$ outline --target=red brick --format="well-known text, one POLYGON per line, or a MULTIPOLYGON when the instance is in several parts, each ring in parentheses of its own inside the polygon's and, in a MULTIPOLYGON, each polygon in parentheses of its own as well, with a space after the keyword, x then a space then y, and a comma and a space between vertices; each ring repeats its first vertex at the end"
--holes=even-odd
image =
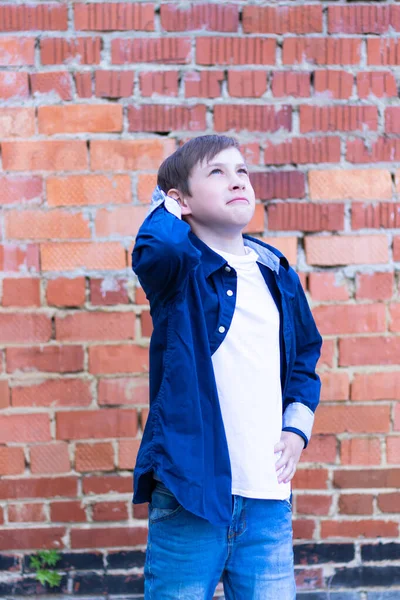
POLYGON ((121 304, 129 304, 128 287, 129 283, 127 280, 107 279, 90 279, 90 301, 92 305, 105 306, 111 306, 121 304))
POLYGON ((19 306, 23 307, 40 306, 40 279, 29 278, 17 279, 3 279, 3 291, 2 306, 19 306))
POLYGON ((49 415, 36 413, 32 414, 24 414, 0 415, 0 429, 1 433, 0 438, 3 444, 11 442, 22 443, 48 441, 51 439, 49 415))
POLYGON ((400 464, 400 436, 395 437, 386 437, 387 455, 387 462, 390 464, 400 464))
POLYGON ((224 72, 220 70, 216 71, 196 71, 186 72, 184 76, 185 90, 185 97, 187 98, 191 97, 208 98, 219 98, 222 93, 222 83, 224 80, 224 72))
POLYGON ((394 38, 369 38, 367 40, 367 65, 380 65, 384 66, 389 65, 396 65, 400 64, 400 56, 398 44, 398 40, 394 38))
POLYGON ((398 303, 396 304, 390 304, 390 318, 389 331, 394 332, 399 332, 400 330, 400 304, 398 303))
POLYGON ((129 71, 99 70, 95 72, 95 94, 97 97, 110 98, 120 98, 122 97, 127 98, 131 97, 133 93, 134 77, 134 71, 129 71))
POLYGON ((268 244, 279 250, 287 259, 290 264, 295 266, 297 263, 297 237, 267 237, 263 236, 260 240, 267 244, 268 244))
POLYGON ((293 480, 293 485, 294 489, 327 489, 328 475, 328 470, 315 468, 309 469, 302 468, 297 470, 293 480))
POLYGON ((378 497, 378 502, 377 502, 379 510, 384 513, 398 513, 398 508, 400 504, 400 492, 393 492, 395 493, 381 494, 378 497))
POLYGON ((340 514, 362 514, 364 515, 373 513, 373 500, 374 496, 369 494, 341 494, 339 498, 339 506, 338 504, 340 514))
POLYGON ((42 243, 40 247, 42 271, 73 271, 77 269, 98 270, 118 270, 125 269, 126 265, 126 254, 124 249, 120 243, 116 242, 78 242, 74 243, 65 242, 63 243, 42 243))
POLYGON ((77 444, 75 452, 75 468, 77 472, 94 471, 112 471, 114 468, 114 450, 111 442, 103 442, 105 443, 87 444, 77 444))
POLYGON ((276 144, 272 142, 267 141, 264 155, 264 160, 266 164, 289 164, 293 163, 298 164, 317 163, 336 162, 340 162, 340 138, 335 136, 328 137, 308 138, 293 138, 276 144))
POLYGON ((56 171, 83 170, 87 169, 88 164, 86 144, 84 141, 76 140, 50 140, 36 141, 26 140, 28 141, 8 142, 2 142, 3 164, 3 168, 12 171, 56 171))
POLYGON ((149 63, 172 64, 187 64, 191 59, 191 42, 190 38, 175 37, 147 38, 142 38, 136 37, 133 39, 115 39, 111 40, 111 60, 113 65, 120 65, 128 63, 149 63))
POLYGON ((308 514, 316 516, 323 515, 328 515, 329 513, 332 502, 332 496, 322 495, 306 494, 308 495, 296 495, 296 514, 308 514))
POLYGON ((335 352, 335 340, 330 340, 324 339, 322 344, 321 355, 318 365, 320 367, 325 366, 329 367, 333 367, 334 356, 335 352))
POLYGON ((243 8, 242 20, 244 33, 252 33, 281 34, 293 33, 297 34, 318 33, 322 33, 322 6, 314 5, 267 7, 245 5, 243 8))
POLYGON ((35 371, 61 373, 75 372, 83 370, 84 355, 82 346, 73 345, 63 346, 52 346, 24 347, 6 348, 7 372, 22 371, 35 371))
POLYGON ((344 206, 340 204, 324 204, 318 205, 307 203, 288 203, 273 204, 269 205, 267 209, 268 215, 268 230, 289 230, 293 231, 297 230, 304 231, 336 231, 344 229, 344 206))
POLYGON ((400 236, 395 236, 393 239, 393 260, 398 261, 400 261, 400 236))
POLYGON ((328 33, 363 34, 373 33, 380 34, 388 32, 391 27, 396 31, 399 31, 400 19, 400 7, 394 6, 360 5, 354 6, 328 6, 328 33))
POLYGON ((98 401, 100 405, 125 405, 123 404, 147 405, 149 400, 149 392, 148 379, 136 378, 115 378, 100 379, 98 390, 98 401))
POLYGON ((337 441, 335 435, 313 435, 306 449, 302 453, 300 460, 301 462, 312 463, 336 463, 337 445, 337 441))
POLYGON ((47 302, 49 306, 68 307, 78 307, 83 305, 85 301, 85 281, 84 276, 72 279, 66 278, 60 278, 48 280, 47 285, 46 296, 47 302))
POLYGON ((59 38, 54 37, 52 38, 42 38, 40 41, 40 59, 42 65, 51 65, 71 63, 89 65, 100 63, 101 41, 101 37, 78 37, 73 39, 59 38))
POLYGON ((153 324, 151 316, 149 311, 143 311, 141 314, 140 318, 141 324, 141 333, 142 337, 151 337, 153 330, 153 324))
POLYGON ((376 141, 372 141, 367 144, 362 139, 348 140, 347 142, 346 153, 346 158, 349 162, 356 163, 387 162, 391 162, 400 160, 400 141, 396 139, 388 139, 384 137, 380 137, 376 141))
POLYGON ((66 532, 65 528, 59 527, 32 528, 20 527, 16 529, 7 529, 3 531, 0 540, 0 550, 4 550, 8 551, 13 550, 44 549, 54 548, 58 550, 64 547, 63 539, 66 532))
POLYGON ((48 342, 52 335, 51 319, 47 315, 30 313, 2 313, 0 316, 0 342, 7 343, 16 343, 29 344, 33 342, 48 342))
POLYGON ((131 186, 131 181, 129 175, 72 175, 65 177, 50 177, 46 179, 47 193, 47 202, 49 206, 56 206, 60 205, 64 206, 114 204, 127 204, 132 201, 131 186))
POLYGON ((197 131, 201 131, 206 129, 206 109, 205 105, 198 105, 191 107, 168 105, 153 105, 129 106, 128 109, 129 132, 169 132, 172 130, 197 131))
POLYGON ((321 393, 321 401, 333 401, 348 400, 350 392, 349 385, 349 378, 347 372, 325 372, 320 375, 322 384, 321 393))
POLYGON ((86 72, 80 73, 76 72, 74 78, 77 95, 80 98, 91 98, 93 95, 93 89, 92 72, 86 72))
POLYGON ((388 133, 396 134, 400 133, 400 126, 398 122, 400 115, 399 107, 391 106, 385 108, 385 132, 388 133))
POLYGON ((384 304, 372 304, 362 305, 333 305, 318 306, 312 311, 317 325, 322 335, 347 334, 361 333, 384 332, 386 329, 386 312, 384 304))
POLYGON ((289 105, 285 105, 278 109, 271 105, 261 105, 241 104, 228 105, 217 104, 214 109, 214 127, 216 132, 224 132, 230 130, 241 131, 239 130, 270 132, 276 132, 281 129, 290 131, 292 127, 292 110, 289 105))
POLYGON ((353 75, 347 71, 341 70, 317 70, 314 74, 314 86, 315 94, 317 97, 321 94, 324 99, 348 99, 352 95, 353 81, 353 75))
POLYGON ((132 477, 130 473, 128 476, 102 474, 101 476, 87 476, 82 479, 82 491, 84 495, 94 494, 121 493, 131 493, 132 489, 132 477))
POLYGON ((352 204, 352 228, 353 230, 365 228, 371 229, 372 228, 395 228, 400 227, 400 203, 392 203, 384 202, 372 205, 357 203, 352 204))
POLYGON ((260 155, 261 157, 259 142, 249 142, 251 143, 240 144, 240 151, 244 158, 246 163, 249 165, 254 165, 258 166, 260 163, 260 155))
POLYGON ((120 469, 127 469, 130 471, 132 471, 134 467, 141 440, 130 440, 120 440, 118 443, 118 465, 120 469))
POLYGON ((133 516, 136 519, 148 519, 148 506, 147 502, 142 504, 134 505, 132 506, 133 516))
POLYGON ((301 539, 312 540, 314 536, 315 530, 315 521, 312 519, 293 519, 293 539, 301 539))
POLYGON ((368 337, 356 337, 344 338, 339 340, 339 356, 340 366, 378 365, 398 365, 400 361, 400 338, 395 337, 373 336, 368 337))
POLYGON ((369 438, 354 438, 342 440, 341 445, 341 465, 380 465, 381 459, 380 440, 376 438, 367 437, 369 438))
POLYGON ((2 37, 0 40, 0 66, 15 66, 34 65, 35 49, 35 37, 2 37))
POLYGON ((336 301, 345 301, 349 299, 349 294, 346 283, 337 273, 314 272, 309 274, 308 281, 308 286, 312 300, 325 302, 336 301))
POLYGON ((74 378, 60 378, 59 375, 56 379, 40 380, 36 383, 21 385, 13 386, 11 390, 12 394, 12 407, 45 406, 51 407, 68 406, 85 406, 90 404, 92 400, 92 395, 90 389, 90 382, 82 379, 74 378))
POLYGON ((371 96, 375 96, 379 98, 390 97, 397 97, 397 89, 395 77, 393 73, 385 71, 365 71, 357 73, 357 88, 359 99, 366 99, 371 96))
POLYGON ((31 107, 22 108, 18 107, 7 107, 1 108, 0 106, 0 139, 18 137, 26 138, 31 137, 35 134, 35 109, 31 107))
POLYGON ((27 503, 23 504, 19 503, 20 504, 10 504, 8 507, 8 518, 10 522, 41 522, 46 521, 46 516, 43 503, 27 503))
POLYGON ((36 445, 31 447, 30 451, 31 467, 31 472, 34 474, 43 474, 66 473, 71 470, 68 448, 68 444, 63 442, 55 442, 50 444, 36 445))
POLYGON ((126 502, 119 502, 99 502, 93 505, 93 521, 119 521, 128 519, 128 510, 126 502))
POLYGON ((128 409, 102 409, 100 410, 74 411, 72 412, 57 412, 56 419, 57 439, 61 439, 72 440, 76 439, 134 437, 137 432, 137 411, 128 409))
POLYGON ((304 64, 304 62, 321 65, 359 65, 361 57, 361 40, 356 38, 343 38, 303 37, 286 37, 283 42, 283 54, 282 61, 284 65, 304 64))
POLYGON ((234 71, 228 70, 228 92, 231 97, 261 97, 266 92, 267 86, 267 73, 264 71, 234 71))
POLYGON ((342 105, 330 106, 320 106, 302 105, 300 108, 300 129, 301 133, 307 133, 312 131, 333 132, 342 131, 346 132, 353 131, 376 131, 378 126, 378 110, 376 106, 346 106, 342 105))
POLYGON ((346 406, 321 405, 317 412, 314 427, 314 433, 342 433, 346 432, 353 433, 387 433, 390 429, 390 406, 346 406))
POLYGON ((14 176, 0 176, 0 184, 2 192, 2 195, 0 199, 0 204, 25 203, 33 202, 34 203, 40 203, 43 199, 43 179, 39 176, 22 176, 18 177, 14 176))
POLYGON ((386 235, 340 236, 333 235, 328 238, 324 236, 306 236, 305 243, 306 257, 308 264, 326 266, 357 264, 383 264, 389 261, 388 242, 386 235))
POLYGON ((135 304, 140 305, 147 305, 149 304, 146 296, 144 291, 141 287, 137 287, 135 291, 135 304))
POLYGON ((8 382, 7 380, 0 380, 0 410, 4 408, 8 408, 10 403, 10 391, 9 387, 8 382))
POLYGON ((146 97, 152 97, 154 94, 166 96, 178 96, 178 81, 179 71, 164 71, 160 72, 152 71, 148 72, 141 72, 139 76, 141 96, 146 97))
POLYGON ((398 523, 394 522, 379 520, 363 520, 357 521, 353 520, 335 521, 325 521, 321 522, 321 538, 331 538, 335 537, 355 539, 361 537, 372 538, 374 539, 378 537, 397 537, 399 529, 398 523))
MULTIPOLYGON (((12 447, 0 446, 0 476, 17 475, 24 473, 25 467, 25 463, 24 452, 23 448, 16 447, 12 447)), ((4 443, 3 439, 1 443, 4 443)))
POLYGON ((400 400, 400 373, 396 371, 389 372, 384 370, 384 372, 366 373, 355 373, 351 388, 351 399, 355 401, 362 401, 393 400, 400 400))
POLYGON ((131 236, 135 236, 148 213, 148 206, 128 206, 126 207, 110 207, 98 210, 95 221, 96 233, 98 237, 108 237, 114 235, 131 236))
POLYGON ((243 38, 237 37, 223 37, 197 37, 196 42, 196 63, 199 65, 209 66, 220 65, 274 65, 276 52, 276 40, 271 38, 257 37, 243 38))
POLYGON ((2 71, 0 74, 0 99, 7 100, 17 98, 23 99, 29 97, 29 84, 28 73, 20 72, 2 71))
POLYGON ((6 233, 8 239, 72 239, 90 238, 91 234, 89 224, 89 220, 80 213, 73 214, 61 209, 55 209, 51 211, 28 210, 22 211, 18 210, 8 211, 5 221, 6 233))
POLYGON ((133 30, 150 31, 154 31, 154 4, 133 3, 121 2, 117 4, 109 2, 95 2, 87 4, 76 2, 74 5, 74 25, 76 30, 103 31, 129 31, 133 30))
POLYGON ((39 271, 39 246, 35 244, 5 244, 0 246, 0 269, 5 272, 20 272, 21 267, 30 271, 39 271))
POLYGON ((11 498, 14 500, 20 499, 25 500, 32 498, 51 498, 59 496, 70 497, 75 497, 77 494, 77 485, 78 481, 77 477, 71 476, 64 476, 62 477, 42 477, 34 478, 30 477, 14 479, 4 479, 0 480, 0 498, 8 500, 11 498))
POLYGON ((53 135, 59 133, 84 133, 121 132, 123 127, 123 114, 122 105, 115 104, 99 105, 92 105, 43 106, 38 108, 38 119, 39 133, 47 135, 53 135))
POLYGON ((135 318, 135 313, 119 312, 81 312, 68 315, 64 317, 55 317, 56 339, 62 341, 99 341, 128 340, 134 338, 135 318))
POLYGON ((67 71, 58 71, 54 72, 37 72, 29 74, 31 89, 33 95, 48 94, 56 94, 60 99, 65 101, 72 100, 72 75, 67 71))
POLYGON ((267 200, 278 199, 301 198, 305 197, 305 183, 304 174, 299 171, 259 172, 254 172, 250 174, 250 179, 255 191, 257 199, 264 201, 267 200))
POLYGON ((32 31, 39 30, 43 31, 52 30, 67 30, 68 22, 67 5, 63 4, 59 5, 53 2, 44 4, 32 5, 22 5, 8 6, 3 4, 0 8, 0 31, 32 31))
POLYGON ((396 403, 394 409, 395 407, 394 418, 394 422, 393 427, 394 431, 400 431, 400 403, 396 403))
POLYGON ((158 169, 161 162, 175 150, 175 142, 171 139, 166 140, 154 139, 136 139, 132 140, 95 140, 91 142, 91 170, 141 170, 158 169))
POLYGON ((264 222, 265 212, 265 208, 263 204, 255 204, 255 211, 251 220, 243 230, 244 233, 263 233, 265 228, 264 222))
POLYGON ((98 374, 139 373, 148 372, 148 349, 130 344, 122 345, 107 345, 103 346, 99 345, 89 347, 89 372, 93 374, 98 374))
POLYGON ((161 28, 170 32, 195 30, 208 31, 237 32, 239 24, 239 8, 233 4, 222 4, 200 3, 190 4, 182 8, 173 3, 170 3, 161 5, 160 10, 161 28))
POLYGON ((86 522, 86 517, 85 510, 83 506, 81 501, 59 501, 55 502, 50 502, 50 519, 52 523, 59 522, 86 522))
POLYGON ((295 569, 295 575, 296 589, 301 590, 313 590, 316 588, 322 588, 324 584, 324 576, 322 568, 307 568, 305 569, 295 569))
POLYGON ((148 532, 147 528, 130 526, 113 527, 82 529, 71 529, 71 548, 91 548, 116 547, 120 548, 122 546, 133 547, 146 544, 148 532))

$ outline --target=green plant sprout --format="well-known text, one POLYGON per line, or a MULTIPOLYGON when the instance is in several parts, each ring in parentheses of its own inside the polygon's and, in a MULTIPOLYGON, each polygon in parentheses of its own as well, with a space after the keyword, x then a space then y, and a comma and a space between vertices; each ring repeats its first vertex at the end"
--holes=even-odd
POLYGON ((30 566, 36 572, 35 575, 36 579, 43 585, 47 584, 52 588, 58 586, 61 580, 61 575, 54 570, 48 567, 54 567, 61 558, 60 554, 57 550, 51 549, 53 550, 41 550, 31 557, 30 566))

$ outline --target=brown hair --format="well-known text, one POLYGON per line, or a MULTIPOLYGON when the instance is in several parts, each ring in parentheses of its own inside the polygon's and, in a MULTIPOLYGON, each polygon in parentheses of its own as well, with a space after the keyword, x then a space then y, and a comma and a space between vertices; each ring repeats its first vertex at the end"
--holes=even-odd
POLYGON ((202 162, 204 159, 211 160, 220 152, 228 148, 233 147, 239 149, 239 144, 235 138, 222 135, 204 135, 192 139, 184 144, 171 155, 164 160, 159 169, 158 174, 157 185, 166 193, 173 188, 178 189, 184 196, 191 196, 188 180, 192 170, 195 165, 202 162))

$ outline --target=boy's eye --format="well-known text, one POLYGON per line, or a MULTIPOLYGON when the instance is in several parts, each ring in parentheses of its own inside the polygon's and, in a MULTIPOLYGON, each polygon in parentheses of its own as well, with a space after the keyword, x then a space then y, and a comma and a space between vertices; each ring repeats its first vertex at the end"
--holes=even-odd
POLYGON ((212 174, 217 172, 222 173, 222 170, 219 168, 215 168, 209 173, 212 174))
POLYGON ((245 172, 243 173, 248 174, 248 172, 246 168, 241 168, 237 171, 241 172, 245 172))

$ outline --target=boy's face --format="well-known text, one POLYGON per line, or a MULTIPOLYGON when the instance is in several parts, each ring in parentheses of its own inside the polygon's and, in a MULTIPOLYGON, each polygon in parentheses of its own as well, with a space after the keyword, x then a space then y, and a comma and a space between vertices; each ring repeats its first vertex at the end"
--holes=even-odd
POLYGON ((240 231, 246 226, 253 216, 255 207, 255 193, 249 179, 248 171, 241 154, 236 148, 232 147, 219 152, 213 159, 196 164, 189 178, 189 185, 191 196, 178 195, 182 210, 182 215, 187 217, 188 223, 222 231, 240 231))

